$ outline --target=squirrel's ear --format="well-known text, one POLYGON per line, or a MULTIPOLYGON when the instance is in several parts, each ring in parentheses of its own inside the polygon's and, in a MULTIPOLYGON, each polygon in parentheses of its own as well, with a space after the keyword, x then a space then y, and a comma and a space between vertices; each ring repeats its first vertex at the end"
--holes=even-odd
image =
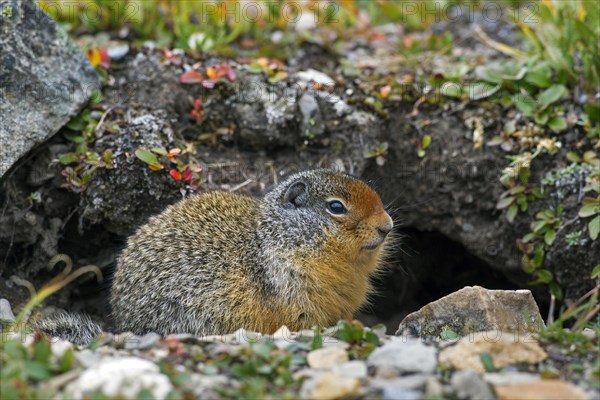
POLYGON ((308 199, 307 186, 303 181, 296 181, 289 186, 285 193, 284 198, 284 207, 292 209, 293 208, 298 208, 308 203, 308 199))

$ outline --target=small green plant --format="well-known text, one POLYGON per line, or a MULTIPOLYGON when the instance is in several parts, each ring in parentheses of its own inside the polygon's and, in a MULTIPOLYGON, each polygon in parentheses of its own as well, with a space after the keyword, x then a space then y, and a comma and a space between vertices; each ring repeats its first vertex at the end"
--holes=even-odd
POLYGON ((13 10, 11 5, 9 3, 8 5, 4 5, 1 11, 0 15, 4 18, 11 18, 13 14, 13 10))
POLYGON ((431 142, 431 136, 427 134, 423 136, 418 146, 417 153, 417 154, 419 158, 423 158, 426 154, 426 149, 430 146, 431 142))
POLYGON ((548 284, 551 292, 558 299, 562 298, 562 291, 555 281, 552 273, 546 269, 542 268, 545 255, 556 239, 556 232, 562 222, 561 216, 564 208, 561 204, 554 210, 549 209, 536 213, 536 220, 532 222, 530 226, 531 231, 518 241, 518 247, 523 252, 522 267, 525 272, 532 274, 537 278, 529 284, 548 284))
POLYGON ((508 167, 504 169, 503 174, 500 179, 501 183, 508 189, 501 194, 499 201, 496 203, 496 208, 500 210, 507 209, 506 217, 509 222, 512 223, 519 211, 524 212, 528 209, 528 205, 530 202, 544 197, 542 191, 538 188, 531 187, 529 184, 529 178, 531 174, 531 162, 540 152, 541 148, 538 149, 534 154, 527 152, 514 156, 507 156, 511 161, 508 167))
POLYGON ((376 148, 378 149, 367 151, 365 154, 365 158, 369 159, 370 158, 375 158, 376 164, 380 166, 382 166, 385 164, 389 145, 387 142, 383 142, 376 148))
MULTIPOLYGON (((600 338, 600 305, 599 300, 600 290, 600 286, 596 286, 573 304, 564 310, 556 320, 540 330, 538 334, 539 340, 546 343, 551 343, 559 345, 563 352, 570 354, 586 355, 596 353, 600 338), (586 327, 591 329, 595 332, 595 337, 589 337, 583 334, 583 331, 586 327), (564 326, 568 323, 572 326, 568 329, 564 326), (591 322, 596 318, 596 322, 591 322)), ((596 274, 600 274, 600 266, 596 266, 594 270, 596 274)), ((595 276, 593 272, 591 276, 595 276)))
POLYGON ((575 231, 569 233, 565 235, 565 239, 569 247, 572 247, 577 246, 580 244, 580 240, 582 236, 583 232, 584 231, 575 231))
POLYGON ((597 51, 597 41, 600 34, 600 15, 594 2, 587 1, 567 2, 552 2, 548 1, 539 4, 536 8, 535 22, 527 20, 521 20, 515 21, 532 45, 532 50, 551 68, 560 84, 578 84, 583 85, 584 89, 591 90, 600 84, 600 57, 597 51))
POLYGON ((271 341, 260 341, 249 346, 244 346, 231 358, 230 373, 241 383, 234 388, 222 390, 224 396, 230 398, 264 398, 268 395, 277 394, 278 398, 290 396, 293 389, 298 390, 299 382, 292 376, 291 369, 294 365, 303 365, 307 363, 305 357, 283 350, 279 350, 271 341))
POLYGON ((8 331, 22 328, 29 318, 33 310, 42 303, 45 299, 58 291, 84 274, 90 272, 95 273, 99 284, 102 280, 102 274, 98 267, 93 265, 88 265, 73 271, 73 264, 71 258, 64 254, 58 254, 51 259, 48 264, 48 269, 51 270, 59 263, 64 263, 65 267, 61 272, 37 291, 35 289, 31 283, 18 277, 13 275, 10 279, 17 284, 26 287, 30 292, 31 298, 22 309, 17 316, 15 321, 11 327, 10 325, 8 331))
POLYGON ((447 325, 444 325, 440 333, 440 337, 442 340, 451 341, 456 340, 461 337, 455 332, 447 325))
POLYGON ((311 346, 311 350, 315 350, 319 349, 323 347, 323 337, 321 334, 320 329, 314 326, 313 330, 314 334, 311 346))
POLYGON ((100 168, 110 169, 114 168, 114 164, 111 150, 107 149, 100 153, 90 150, 90 146, 95 142, 98 124, 103 119, 102 114, 96 115, 92 114, 91 109, 86 109, 77 116, 71 119, 63 131, 63 136, 74 145, 74 150, 70 152, 63 154, 55 161, 64 167, 60 174, 66 178, 67 181, 61 186, 76 193, 81 193, 85 191, 90 180, 94 172, 100 168))
POLYGON ((62 374, 72 369, 75 357, 73 348, 68 348, 57 360, 52 354, 50 342, 43 335, 38 335, 30 346, 26 346, 19 337, 0 341, 0 357, 2 368, 0 374, 0 397, 4 399, 31 398, 54 398, 57 388, 53 385, 39 385, 39 383, 48 381, 55 376, 62 374))
POLYGON ((44 300, 84 274, 91 272, 96 274, 98 281, 101 282, 102 276, 98 267, 91 265, 86 266, 73 271, 71 258, 61 253, 51 259, 48 265, 50 271, 57 264, 61 262, 65 264, 65 268, 37 292, 31 283, 15 276, 11 276, 11 281, 27 288, 32 296, 18 314, 14 322, 2 331, 0 342, 0 364, 2 368, 0 374, 0 397, 4 399, 15 398, 53 398, 57 388, 51 385, 41 386, 36 384, 50 380, 54 376, 71 370, 74 360, 74 352, 72 348, 67 349, 59 358, 52 357, 51 346, 48 340, 44 335, 35 333, 34 341, 29 347, 22 343, 22 337, 32 330, 26 325, 32 313, 44 300))
POLYGON ((202 179, 202 169, 193 163, 184 164, 177 156, 182 153, 178 147, 168 150, 161 148, 153 148, 150 150, 143 148, 139 148, 134 152, 137 158, 147 164, 152 171, 159 171, 164 170, 167 162, 174 166, 168 172, 171 178, 181 183, 180 192, 184 195, 188 193, 197 191, 202 179), (159 156, 166 158, 167 161, 159 161, 159 156))
POLYGON ((598 159, 596 152, 590 150, 585 152, 581 157, 576 153, 572 151, 568 152, 566 158, 575 163, 583 163, 591 165, 596 167, 600 167, 600 159, 598 159))
POLYGON ((480 353, 480 360, 486 372, 495 372, 498 370, 494 365, 493 359, 490 353, 488 352, 484 352, 480 353))
POLYGON ((352 358, 359 359, 367 358, 376 347, 380 345, 379 337, 376 332, 381 329, 386 329, 381 327, 374 327, 374 330, 364 327, 361 322, 356 320, 350 321, 343 320, 338 322, 336 326, 325 331, 325 334, 334 334, 337 338, 350 344, 349 354, 352 358))
MULTIPOLYGON (((250 63, 248 67, 248 71, 252 73, 262 73, 266 75, 269 83, 274 84, 286 79, 288 75, 285 64, 281 61, 277 59, 273 58, 264 57, 260 57, 250 63)), ((319 85, 315 83, 315 85, 319 85)))

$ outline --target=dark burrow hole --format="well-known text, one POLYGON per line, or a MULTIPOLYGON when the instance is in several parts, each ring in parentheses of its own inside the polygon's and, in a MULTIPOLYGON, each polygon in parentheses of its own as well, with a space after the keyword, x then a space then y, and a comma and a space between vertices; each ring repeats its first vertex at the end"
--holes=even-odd
MULTIPOLYGON (((400 321, 409 313, 417 310, 427 304, 464 287, 477 285, 489 289, 515 290, 524 288, 511 281, 500 272, 492 268, 486 263, 472 254, 462 245, 437 232, 426 232, 404 227, 399 233, 403 236, 401 245, 394 256, 386 263, 384 270, 379 277, 374 280, 376 294, 372 297, 371 302, 357 318, 369 326, 379 323, 384 323, 389 333, 394 334, 400 321)), ((541 314, 545 315, 547 305, 540 304, 541 314)))

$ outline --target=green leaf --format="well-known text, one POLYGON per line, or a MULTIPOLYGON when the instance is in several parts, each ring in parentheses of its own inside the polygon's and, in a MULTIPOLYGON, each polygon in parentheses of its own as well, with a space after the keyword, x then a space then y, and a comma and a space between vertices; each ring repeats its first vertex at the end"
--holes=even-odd
POLYGON ((462 90, 461 86, 457 83, 453 82, 447 82, 442 85, 440 91, 443 96, 459 98, 462 96, 462 90))
POLYGON ((588 227, 589 236, 592 240, 596 240, 597 239, 600 232, 600 214, 593 219, 593 220, 589 222, 588 227))
POLYGON ((584 162, 588 163, 592 165, 597 165, 598 161, 597 156, 595 152, 591 150, 588 151, 587 151, 583 154, 583 158, 584 162))
POLYGON ((155 154, 143 148, 138 148, 135 152, 136 157, 142 161, 150 165, 155 165, 159 164, 158 160, 155 154))
POLYGON ((526 243, 531 242, 534 238, 535 240, 535 235, 532 233, 527 233, 522 239, 521 238, 522 242, 526 243))
POLYGON ((600 213, 600 204, 596 203, 587 203, 580 209, 578 214, 580 218, 584 218, 600 213))
POLYGON ((553 85, 547 89, 538 96, 539 107, 543 110, 569 93, 567 88, 563 85, 553 85))
POLYGON ((265 343, 255 343, 253 347, 253 349, 254 353, 264 359, 268 359, 273 349, 271 346, 265 343))
POLYGON ((273 366, 272 366, 268 364, 264 364, 259 366, 258 366, 256 370, 257 373, 263 375, 268 375, 272 373, 273 371, 273 366))
POLYGON ((532 97, 527 94, 517 94, 514 98, 514 103, 517 108, 523 115, 528 116, 532 116, 536 108, 536 101, 532 97))
POLYGON ((73 348, 70 348, 65 351, 60 360, 59 365, 60 371, 64 373, 68 371, 72 368, 75 356, 73 355, 75 354, 73 348))
POLYGON ((552 295, 558 300, 562 300, 563 296, 563 293, 561 287, 555 282, 550 282, 549 285, 549 290, 552 295))
POLYGON ((94 89, 90 98, 90 103, 93 105, 95 105, 99 103, 103 100, 103 96, 101 91, 96 89, 94 89))
POLYGON ((595 122, 600 122, 600 103, 593 103, 591 104, 585 104, 584 109, 585 113, 589 116, 589 119, 595 122))
POLYGON ((477 78, 485 81, 497 84, 501 84, 503 80, 500 74, 497 70, 493 65, 488 65, 486 66, 480 66, 475 69, 475 74, 477 78))
POLYGON ((550 114, 548 110, 536 113, 534 119, 537 125, 546 125, 550 119, 550 114))
POLYGON ((563 117, 556 117, 551 119, 548 123, 548 127, 554 131, 555 132, 560 132, 566 129, 567 127, 567 122, 565 118, 563 117))
POLYGON ((518 203, 520 207, 521 212, 523 212, 527 211, 528 207, 528 204, 525 198, 525 201, 518 202, 518 203))
POLYGON ((533 260, 530 259, 527 255, 523 255, 522 260, 521 258, 521 263, 523 271, 529 274, 533 273, 534 272, 536 267, 535 266, 533 260))
POLYGON ((553 275, 550 271, 542 269, 537 271, 538 277, 538 281, 541 283, 548 283, 552 281, 553 281, 553 275))
POLYGON ((449 341, 455 340, 459 338, 459 335, 455 332, 450 329, 451 328, 445 327, 443 329, 442 327, 442 332, 440 334, 441 339, 449 341))
POLYGON ((36 342, 34 348, 34 360, 42 364, 48 364, 51 354, 51 349, 50 344, 47 340, 41 339, 36 342))
POLYGON ((422 149, 426 149, 431 143, 431 136, 427 134, 425 135, 424 135, 422 139, 421 146, 422 149))
POLYGON ((578 154, 572 151, 571 151, 567 153, 566 157, 568 160, 572 162, 577 163, 581 162, 582 159, 581 158, 578 154))
POLYGON ((551 246, 555 240, 556 236, 556 233, 554 229, 548 229, 545 234, 544 239, 545 243, 549 246, 551 246))
POLYGON ((552 210, 544 210, 537 213, 536 212, 536 217, 537 219, 549 222, 554 216, 552 210))
POLYGON ((506 216, 507 220, 511 223, 513 223, 518 212, 519 207, 515 204, 513 204, 508 210, 506 216))
POLYGON ((64 131, 63 134, 64 137, 68 140, 75 143, 81 143, 85 142, 85 137, 78 134, 72 131, 64 131))
POLYGON ((521 185, 517 185, 509 190, 509 193, 513 195, 521 193, 523 193, 526 189, 525 187, 521 185))
POLYGON ((593 268, 591 275, 591 279, 594 279, 600 276, 600 263, 593 268))
POLYGON ((547 62, 542 62, 529 69, 528 73, 525 76, 525 81, 538 87, 545 88, 549 87, 552 83, 552 72, 550 67, 547 62))
POLYGON ((492 372, 496 371, 491 354, 488 352, 483 352, 481 353, 480 354, 480 359, 482 364, 487 372, 492 372))
POLYGON ((321 334, 319 329, 316 326, 314 329, 314 334, 311 347, 312 350, 316 350, 322 348, 323 346, 323 338, 321 334))
POLYGON ((379 337, 374 332, 368 331, 365 334, 365 341, 370 344, 376 347, 379 345, 379 337))
POLYGON ((544 256, 544 250, 541 248, 539 248, 534 251, 533 263, 534 262, 534 267, 540 267, 542 264, 544 256))
POLYGON ((522 63, 514 63, 510 62, 504 65, 504 70, 502 71, 501 76, 504 80, 517 81, 523 79, 529 68, 523 66, 522 63))
POLYGON ((42 381, 50 379, 52 375, 50 371, 46 366, 41 364, 37 362, 25 362, 23 369, 23 371, 29 379, 36 381, 42 381))
POLYGON ((486 83, 476 83, 468 87, 468 96, 471 100, 475 100, 475 101, 484 99, 490 97, 501 89, 501 84, 493 85, 486 83))
POLYGON ((512 204, 514 203, 515 198, 513 197, 505 197, 507 198, 500 199, 497 204, 496 207, 498 209, 503 209, 508 207, 512 204))
POLYGON ((63 155, 59 158, 59 162, 63 165, 67 165, 77 161, 78 157, 77 154, 73 153, 68 153, 63 155))
POLYGON ((541 230, 547 226, 547 222, 542 220, 543 221, 541 221, 537 220, 539 221, 535 221, 531 224, 531 228, 534 233, 537 233, 543 231, 541 230))
POLYGON ((74 131, 80 131, 84 129, 86 125, 85 121, 81 118, 78 116, 76 116, 69 121, 66 126, 70 129, 74 131))

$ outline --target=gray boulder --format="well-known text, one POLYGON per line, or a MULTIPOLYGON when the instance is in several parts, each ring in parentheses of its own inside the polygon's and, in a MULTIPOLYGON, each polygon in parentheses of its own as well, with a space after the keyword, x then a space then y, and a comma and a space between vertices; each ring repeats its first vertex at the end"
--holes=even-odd
POLYGON ((0 0, 0 178, 22 156, 35 146, 53 135, 63 126, 85 105, 95 89, 99 88, 101 84, 100 77, 77 47, 47 14, 38 8, 34 1, 0 0))
POLYGON ((491 290, 476 286, 463 288, 426 305, 419 310, 408 315, 400 324, 396 335, 407 335, 420 337, 439 336, 446 327, 461 336, 466 336, 472 333, 490 330, 502 330, 508 332, 525 332, 536 331, 544 325, 539 310, 530 290, 491 290))

